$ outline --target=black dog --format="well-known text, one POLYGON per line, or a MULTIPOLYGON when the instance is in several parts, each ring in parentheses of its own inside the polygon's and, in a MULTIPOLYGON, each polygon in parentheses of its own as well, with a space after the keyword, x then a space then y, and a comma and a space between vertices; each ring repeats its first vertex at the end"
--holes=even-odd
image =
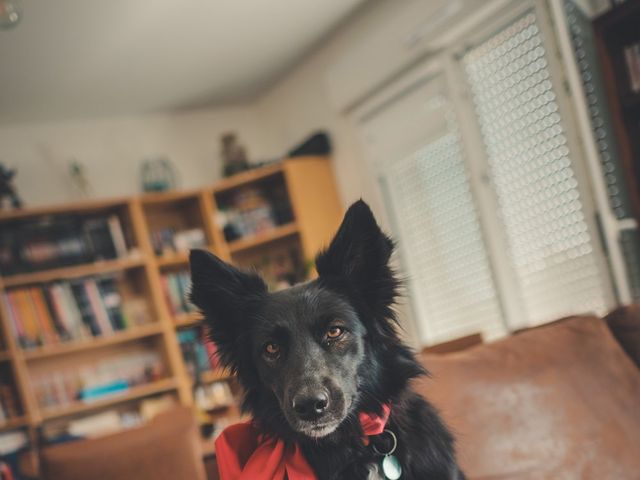
POLYGON ((390 406, 391 412, 386 428, 397 436, 397 448, 394 454, 401 465, 403 479, 438 479, 455 480, 464 478, 456 463, 452 437, 432 406, 409 388, 410 380, 425 373, 408 348, 399 341, 393 306, 400 285, 389 265, 394 243, 380 230, 367 204, 360 200, 351 206, 330 246, 315 258, 319 278, 279 292, 268 293, 265 284, 256 274, 239 271, 206 251, 192 251, 190 259, 192 278, 191 300, 204 314, 222 362, 235 370, 245 391, 243 408, 250 413, 263 432, 298 446, 319 479, 342 479, 353 480, 384 477, 368 477, 374 465, 380 464, 380 452, 388 451, 389 433, 363 443, 361 425, 357 420, 359 412, 381 413, 384 405, 390 406))

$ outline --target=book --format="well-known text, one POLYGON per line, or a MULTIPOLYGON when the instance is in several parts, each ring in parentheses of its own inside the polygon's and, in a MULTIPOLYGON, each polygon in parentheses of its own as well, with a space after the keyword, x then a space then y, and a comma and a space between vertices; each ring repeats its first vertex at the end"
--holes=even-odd
POLYGON ((0 275, 6 276, 21 273, 43 270, 123 257, 128 254, 127 243, 119 216, 115 214, 101 216, 94 216, 87 218, 75 215, 58 215, 10 222, 0 236, 0 275))
POLYGON ((170 273, 161 275, 161 284, 164 296, 171 314, 175 316, 195 311, 195 307, 188 302, 188 294, 190 286, 190 276, 188 271, 170 273))
POLYGON ((113 333, 114 329, 110 321, 108 314, 101 297, 100 293, 94 280, 87 279, 83 283, 84 289, 88 297, 90 304, 101 334, 104 335, 108 335, 113 333))
POLYGON ((79 282, 70 285, 78 311, 79 311, 82 324, 89 328, 89 330, 93 336, 99 336, 102 332, 88 293, 83 282, 79 282))
POLYGON ((121 394, 132 387, 153 382, 165 377, 167 369, 159 351, 145 349, 116 354, 109 357, 102 357, 91 362, 85 363, 80 367, 76 365, 62 365, 57 369, 48 372, 32 379, 34 395, 40 408, 53 408, 72 404, 79 401, 86 402, 92 402, 111 395, 121 394))
POLYGON ((627 69, 629 87, 632 93, 640 93, 640 42, 627 46, 623 51, 627 69))
POLYGON ((15 298, 7 292, 3 292, 3 301, 5 305, 5 310, 8 315, 9 324, 14 338, 15 338, 19 345, 23 346, 26 339, 26 335, 22 324, 19 319, 19 315, 17 311, 17 306, 15 303, 15 298))
POLYGON ((118 286, 115 277, 109 276, 107 277, 100 277, 96 279, 96 283, 108 315, 110 322, 115 330, 123 330, 129 327, 129 323, 124 313, 122 297, 118 289, 118 286))
POLYGON ((127 246, 119 217, 114 214, 109 216, 107 220, 110 236, 114 246, 117 257, 125 257, 128 253, 127 246))
POLYGON ((57 344, 60 340, 42 289, 37 287, 32 287, 28 289, 31 297, 32 303, 35 308, 36 316, 42 332, 42 336, 45 344, 57 344))

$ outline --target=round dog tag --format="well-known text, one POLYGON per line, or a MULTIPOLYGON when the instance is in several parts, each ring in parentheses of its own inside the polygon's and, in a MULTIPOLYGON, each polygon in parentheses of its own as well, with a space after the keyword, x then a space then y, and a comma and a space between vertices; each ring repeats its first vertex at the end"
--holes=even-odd
POLYGON ((397 459, 394 455, 388 455, 383 458, 382 463, 382 469, 385 476, 388 480, 397 480, 401 477, 402 471, 401 465, 397 459))

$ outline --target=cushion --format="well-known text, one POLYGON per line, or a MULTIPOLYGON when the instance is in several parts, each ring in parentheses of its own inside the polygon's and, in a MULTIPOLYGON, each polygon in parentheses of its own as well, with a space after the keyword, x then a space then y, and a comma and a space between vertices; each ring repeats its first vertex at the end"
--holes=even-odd
POLYGON ((99 438, 68 443, 45 448, 41 454, 41 466, 44 480, 121 480, 125 479, 148 480, 175 480, 179 479, 202 480, 206 479, 197 427, 192 411, 186 408, 178 408, 157 417, 146 426, 99 438))
POLYGON ((494 343, 447 355, 424 355, 423 360, 433 376, 417 381, 416 388, 437 407, 456 436, 459 461, 469 479, 595 479, 614 478, 619 480, 640 478, 640 372, 614 339, 605 322, 595 317, 573 317, 552 325, 531 330, 494 343))

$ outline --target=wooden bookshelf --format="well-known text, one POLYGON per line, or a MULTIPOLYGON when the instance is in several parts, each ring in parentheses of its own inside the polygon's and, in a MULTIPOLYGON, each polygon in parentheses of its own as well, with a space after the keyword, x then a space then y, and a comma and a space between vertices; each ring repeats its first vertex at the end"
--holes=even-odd
POLYGON ((157 323, 140 326, 135 326, 120 332, 116 332, 109 336, 95 337, 91 339, 65 342, 55 346, 41 347, 24 351, 23 355, 26 360, 34 360, 52 357, 62 355, 66 355, 78 352, 108 347, 114 345, 133 341, 161 334, 162 330, 161 326, 157 323))
POLYGON ((29 423, 28 417, 24 416, 18 416, 20 417, 11 418, 3 422, 0 422, 0 432, 11 430, 15 430, 15 429, 27 426, 29 423))
POLYGON ((162 268, 166 267, 170 267, 184 265, 188 264, 188 253, 184 252, 178 252, 180 253, 168 254, 156 257, 156 261, 157 265, 162 268))
POLYGON ((49 420, 64 417, 73 416, 82 413, 98 410, 115 405, 128 402, 142 398, 167 392, 176 389, 176 381, 173 379, 164 379, 149 384, 136 386, 120 393, 116 393, 108 396, 103 399, 89 402, 78 402, 60 407, 43 409, 42 414, 43 420, 49 420))
POLYGON ((283 239, 298 233, 298 228, 296 223, 290 223, 285 225, 279 226, 260 234, 255 235, 244 239, 235 240, 228 243, 228 250, 233 254, 242 252, 267 245, 268 243, 283 239))
POLYGON ((176 327, 185 327, 194 326, 198 324, 203 321, 201 314, 195 312, 192 313, 187 313, 178 315, 173 317, 173 322, 176 327))
POLYGON ((201 383, 212 383, 220 381, 228 380, 233 376, 228 370, 224 369, 218 369, 202 374, 201 379, 201 383))
POLYGON ((17 287, 30 284, 45 283, 57 280, 71 279, 81 277, 98 275, 116 272, 145 266, 146 263, 144 259, 137 256, 130 258, 114 260, 101 261, 89 264, 52 269, 39 272, 20 274, 4 277, 3 281, 5 288, 17 287))
POLYGON ((615 6, 593 21, 597 52, 601 65, 608 103, 612 118, 612 124, 619 149, 620 159, 625 172, 625 178, 636 220, 640 221, 640 91, 633 91, 630 80, 629 67, 626 62, 624 50, 631 45, 640 43, 640 0, 630 0, 615 6))
MULTIPOLYGON (((62 418, 79 417, 125 404, 134 404, 147 398, 167 393, 176 396, 182 405, 192 405, 194 401, 194 382, 187 370, 178 339, 179 331, 201 327, 202 319, 199 313, 173 314, 165 298, 162 276, 168 273, 186 271, 188 267, 188 253, 166 251, 159 255, 152 241, 153 232, 159 228, 200 229, 204 232, 204 246, 221 258, 244 267, 250 266, 279 248, 297 248, 305 262, 312 260, 317 250, 327 244, 340 222, 342 210, 333 178, 330 162, 325 157, 301 157, 239 174, 210 186, 193 190, 150 194, 110 200, 94 200, 72 204, 0 213, 0 227, 38 218, 73 215, 88 216, 117 212, 126 226, 131 255, 124 258, 0 277, 0 295, 4 290, 121 272, 127 285, 145 299, 149 307, 150 323, 86 340, 69 341, 30 349, 22 349, 14 337, 4 303, 0 300, 0 346, 0 366, 11 371, 22 415, 0 425, 2 431, 27 427, 34 436, 43 423, 62 418), (157 350, 165 361, 166 378, 88 403, 78 402, 53 408, 40 408, 33 389, 34 371, 40 374, 48 369, 53 373, 61 361, 66 365, 84 361, 88 356, 98 359, 125 349, 143 347, 157 350), (292 220, 255 235, 227 242, 222 226, 217 223, 225 201, 246 188, 269 189, 274 183, 284 188, 293 216, 292 220)), ((201 383, 230 382, 234 396, 238 396, 237 383, 228 371, 217 369, 202 375, 201 383)), ((238 415, 239 405, 216 413, 215 418, 238 415)))

